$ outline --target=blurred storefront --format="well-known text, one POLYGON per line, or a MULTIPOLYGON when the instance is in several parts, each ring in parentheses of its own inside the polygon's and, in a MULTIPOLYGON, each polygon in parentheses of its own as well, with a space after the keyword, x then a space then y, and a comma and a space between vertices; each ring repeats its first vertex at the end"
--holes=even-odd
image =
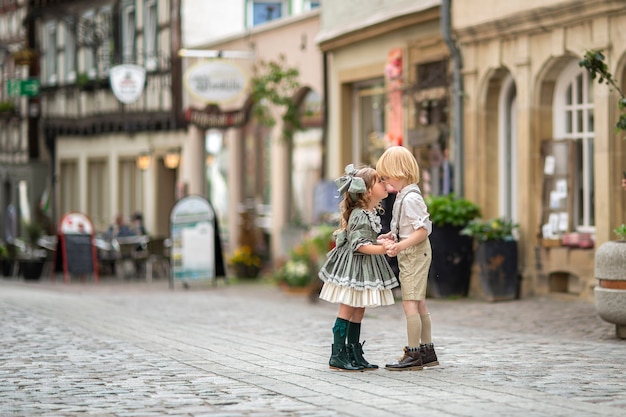
POLYGON ((209 197, 219 217, 223 236, 229 253, 242 245, 253 246, 253 250, 265 254, 270 259, 277 259, 290 251, 293 242, 313 221, 313 195, 316 183, 321 179, 322 153, 322 100, 323 94, 322 55, 313 40, 319 31, 319 10, 311 10, 248 29, 237 34, 197 45, 193 49, 182 52, 184 72, 184 105, 186 118, 190 125, 186 146, 185 160, 193 159, 193 169, 181 172, 181 181, 188 183, 191 192, 199 192, 209 197), (296 131, 292 138, 285 138, 282 115, 286 108, 272 108, 276 126, 270 127, 260 124, 252 114, 254 102, 250 94, 254 66, 261 62, 280 63, 283 67, 297 69, 300 88, 293 92, 292 100, 299 106, 301 130, 296 131), (205 75, 211 66, 223 66, 224 74, 230 73, 216 90, 224 91, 226 85, 241 87, 239 91, 221 98, 211 96, 210 88, 199 94, 197 81, 190 81, 194 73, 203 66, 205 75))
POLYGON ((611 231, 626 220, 626 193, 621 190, 620 183, 626 163, 626 143, 615 127, 618 114, 617 95, 611 88, 592 79, 579 62, 588 50, 603 49, 610 70, 623 90, 626 85, 626 41, 623 28, 626 23, 626 6, 623 1, 544 1, 539 8, 532 2, 503 2, 473 0, 452 2, 452 20, 457 41, 462 47, 465 90, 465 195, 482 206, 484 218, 510 213, 520 222, 520 262, 523 294, 543 294, 549 292, 560 292, 591 297, 596 281, 594 277, 594 247, 616 238, 611 231))

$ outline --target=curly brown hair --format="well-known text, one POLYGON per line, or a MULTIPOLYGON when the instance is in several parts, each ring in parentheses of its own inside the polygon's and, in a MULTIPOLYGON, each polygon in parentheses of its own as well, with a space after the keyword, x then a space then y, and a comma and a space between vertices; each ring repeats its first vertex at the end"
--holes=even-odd
MULTIPOLYGON (((366 192, 357 194, 354 196, 349 192, 345 193, 340 205, 341 218, 340 229, 347 229, 348 221, 353 210, 357 208, 361 208, 364 209, 368 207, 370 200, 367 191, 371 190, 376 183, 380 178, 376 170, 370 167, 362 167, 357 169, 354 176, 362 178, 364 180, 366 188, 366 192)), ((378 210, 382 210, 382 206, 378 205, 378 210)))

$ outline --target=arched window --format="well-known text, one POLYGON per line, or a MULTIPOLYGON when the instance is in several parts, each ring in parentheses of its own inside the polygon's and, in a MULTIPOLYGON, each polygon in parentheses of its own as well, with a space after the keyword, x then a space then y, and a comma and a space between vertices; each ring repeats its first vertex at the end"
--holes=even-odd
POLYGON ((572 218, 573 225, 578 232, 593 232, 595 227, 594 198, 594 167, 593 163, 594 143, 594 120, 593 83, 586 71, 578 66, 578 60, 572 60, 564 69, 557 80, 555 91, 553 113, 554 117, 553 121, 554 139, 559 140, 570 140, 574 149, 573 153, 574 157, 570 162, 572 179, 572 189, 567 191, 572 193, 573 206, 569 214, 572 218))

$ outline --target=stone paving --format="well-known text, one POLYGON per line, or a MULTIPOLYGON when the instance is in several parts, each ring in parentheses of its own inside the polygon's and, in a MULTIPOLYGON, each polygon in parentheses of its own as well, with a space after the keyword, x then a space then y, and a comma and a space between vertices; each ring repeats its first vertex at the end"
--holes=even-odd
MULTIPOLYGON (((507 302, 491 303, 473 299, 429 300, 435 342, 441 366, 414 372, 340 372, 327 369, 336 306, 323 302, 310 303, 305 296, 288 295, 271 285, 258 284, 178 287, 171 291, 165 281, 149 283, 106 281, 98 283, 30 283, 0 280, 0 416, 255 416, 373 416, 615 416, 626 416, 626 341, 615 338, 614 326, 598 318, 592 301, 554 295, 507 302)), ((406 337, 401 303, 389 307, 369 309, 362 326, 367 360, 383 365, 399 356, 406 337)))

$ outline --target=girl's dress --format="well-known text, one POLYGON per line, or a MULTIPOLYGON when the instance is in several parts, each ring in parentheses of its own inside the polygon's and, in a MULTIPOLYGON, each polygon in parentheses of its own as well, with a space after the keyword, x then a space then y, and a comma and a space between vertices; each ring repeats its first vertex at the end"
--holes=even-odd
POLYGON ((335 233, 335 240, 336 246, 327 255, 327 259, 318 274, 324 284, 320 294, 321 299, 334 303, 340 303, 355 307, 373 307, 394 304, 394 297, 391 289, 399 285, 395 276, 384 255, 373 255, 363 254, 357 251, 360 246, 371 244, 376 244, 381 228, 380 218, 376 213, 362 209, 354 209, 349 218, 347 230, 341 230, 335 233))

